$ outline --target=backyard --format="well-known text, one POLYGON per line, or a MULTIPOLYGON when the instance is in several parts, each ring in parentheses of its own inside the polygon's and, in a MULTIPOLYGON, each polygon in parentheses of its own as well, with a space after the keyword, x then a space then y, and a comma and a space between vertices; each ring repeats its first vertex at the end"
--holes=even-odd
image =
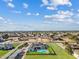
POLYGON ((31 48, 30 47, 29 52, 28 50, 26 54, 29 55, 55 55, 55 53, 52 47, 47 45, 48 44, 39 43, 37 44, 33 44, 31 48))
POLYGON ((47 44, 53 48, 56 54, 57 55, 27 55, 26 54, 25 59, 76 59, 74 56, 70 55, 64 50, 54 43, 49 43, 51 44, 47 44))

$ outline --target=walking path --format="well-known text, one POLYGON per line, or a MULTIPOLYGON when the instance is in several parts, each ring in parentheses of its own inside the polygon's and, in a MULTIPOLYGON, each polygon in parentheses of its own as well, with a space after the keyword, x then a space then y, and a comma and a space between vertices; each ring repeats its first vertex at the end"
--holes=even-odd
POLYGON ((2 57, 0 59, 7 59, 11 54, 15 52, 18 48, 19 47, 25 43, 23 43, 19 45, 14 49, 12 50, 8 53, 2 57))
POLYGON ((28 50, 32 44, 33 43, 29 43, 29 46, 27 47, 25 47, 25 52, 22 58, 23 59, 24 59, 28 50))
POLYGON ((30 44, 26 47, 24 47, 16 51, 11 55, 6 59, 22 59, 24 54, 27 52, 31 44, 30 44), (24 52, 24 53, 23 54, 23 52, 24 52))
POLYGON ((63 49, 65 49, 65 46, 61 43, 55 43, 63 49))

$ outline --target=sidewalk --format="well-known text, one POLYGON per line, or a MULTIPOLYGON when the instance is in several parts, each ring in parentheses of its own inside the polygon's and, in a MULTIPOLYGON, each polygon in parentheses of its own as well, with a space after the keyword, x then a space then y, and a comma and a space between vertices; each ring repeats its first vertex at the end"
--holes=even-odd
POLYGON ((32 43, 29 43, 29 46, 25 48, 25 52, 22 58, 23 59, 25 58, 26 54, 32 43))
POLYGON ((19 47, 25 43, 23 43, 19 45, 14 49, 12 50, 8 53, 2 57, 0 59, 7 59, 11 54, 15 52, 18 48, 19 47))

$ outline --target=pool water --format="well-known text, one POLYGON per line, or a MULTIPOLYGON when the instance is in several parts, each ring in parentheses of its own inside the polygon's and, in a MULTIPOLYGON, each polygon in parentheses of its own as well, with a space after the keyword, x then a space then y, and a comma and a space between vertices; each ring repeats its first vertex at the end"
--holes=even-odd
POLYGON ((49 53, 49 51, 44 49, 40 49, 42 50, 37 50, 37 52, 44 53, 49 53))

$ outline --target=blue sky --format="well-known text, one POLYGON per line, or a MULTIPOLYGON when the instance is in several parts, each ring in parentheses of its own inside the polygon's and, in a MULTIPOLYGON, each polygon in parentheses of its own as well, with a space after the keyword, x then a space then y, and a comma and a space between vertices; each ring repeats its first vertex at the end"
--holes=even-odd
POLYGON ((57 31, 62 30, 79 30, 79 0, 0 0, 0 31, 55 31, 59 30, 57 31))

